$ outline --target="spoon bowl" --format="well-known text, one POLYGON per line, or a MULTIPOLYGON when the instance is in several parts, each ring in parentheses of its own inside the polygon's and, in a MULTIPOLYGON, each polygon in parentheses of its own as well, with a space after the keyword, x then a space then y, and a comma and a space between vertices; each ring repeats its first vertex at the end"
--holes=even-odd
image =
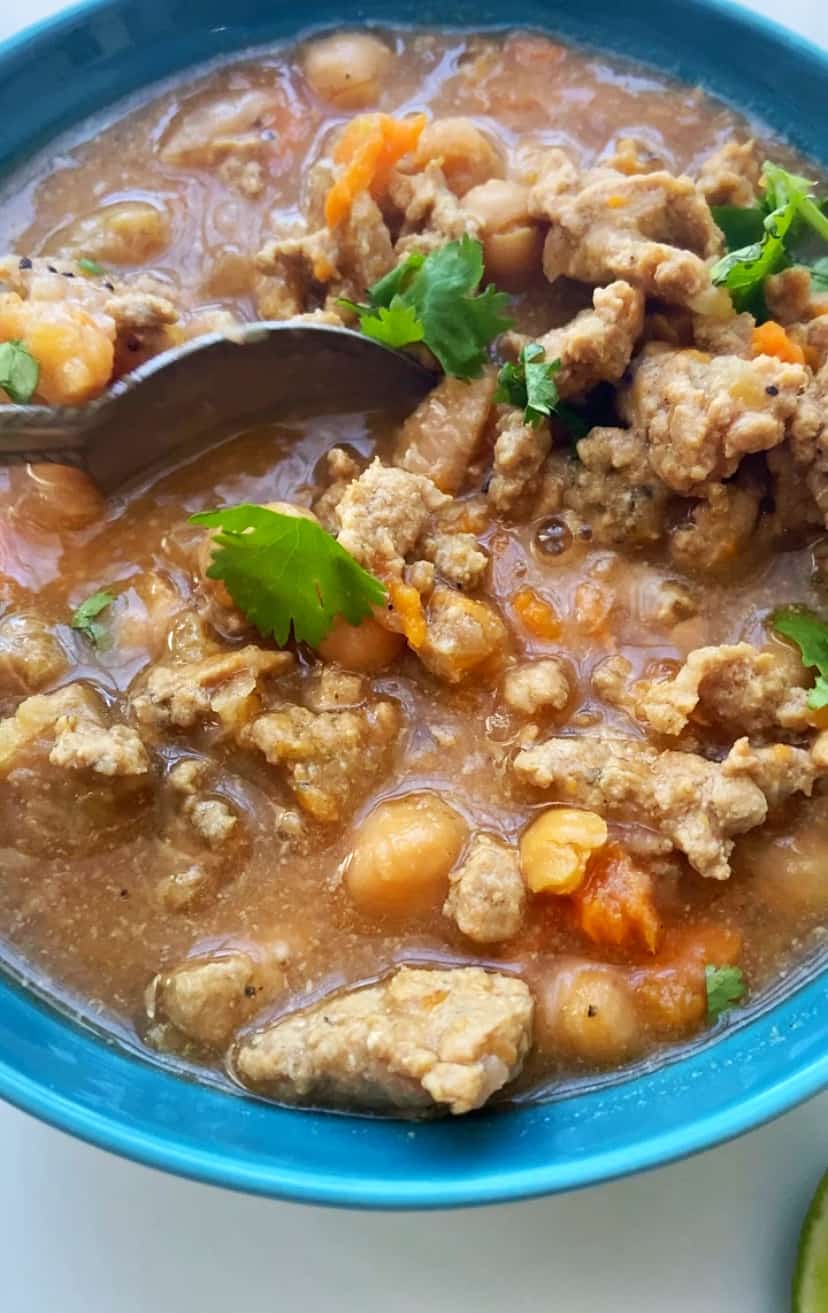
POLYGON ((109 493, 180 449, 264 419, 301 418, 325 413, 388 410, 405 415, 433 388, 437 375, 414 358, 388 348, 352 330, 322 323, 263 321, 240 326, 231 336, 220 332, 202 336, 155 356, 115 383, 101 398, 83 407, 0 406, 0 464, 51 462, 83 468, 104 493, 109 493))

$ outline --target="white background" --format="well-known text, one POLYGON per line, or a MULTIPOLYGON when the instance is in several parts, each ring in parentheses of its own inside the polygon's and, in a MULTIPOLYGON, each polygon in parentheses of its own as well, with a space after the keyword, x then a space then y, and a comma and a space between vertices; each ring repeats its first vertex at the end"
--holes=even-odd
MULTIPOLYGON (((174 1179, 112 1158, 59 1134, 6 1107, 0 1107, 0 1308, 3 1313, 263 1313, 286 1308, 310 1313, 787 1313, 789 1278, 799 1224, 814 1185, 828 1164, 828 1094, 775 1124, 681 1165, 576 1195, 525 1204, 444 1214, 369 1215, 304 1208, 238 1196, 174 1179)), ((828 45, 827 0, 754 0, 753 6, 828 45)), ((0 37, 61 7, 50 0, 0 0, 0 37)))

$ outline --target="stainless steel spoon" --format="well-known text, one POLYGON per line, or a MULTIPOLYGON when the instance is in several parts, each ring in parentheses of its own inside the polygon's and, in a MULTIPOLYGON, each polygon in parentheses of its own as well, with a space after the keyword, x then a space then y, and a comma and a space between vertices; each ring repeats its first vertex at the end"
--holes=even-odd
POLYGON ((407 414, 435 384, 437 376, 414 359, 343 327, 286 321, 245 324, 231 337, 219 333, 205 335, 154 357, 114 384, 103 397, 83 407, 0 406, 0 464, 50 462, 81 467, 107 493, 159 462, 176 449, 244 428, 258 421, 336 413, 391 411, 407 414))

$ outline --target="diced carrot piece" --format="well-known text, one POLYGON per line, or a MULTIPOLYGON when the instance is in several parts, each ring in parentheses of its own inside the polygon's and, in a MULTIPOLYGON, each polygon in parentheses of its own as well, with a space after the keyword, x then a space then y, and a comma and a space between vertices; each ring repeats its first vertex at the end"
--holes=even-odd
POLYGON ((399 120, 387 114, 369 114, 355 117, 346 126, 334 150, 334 161, 345 168, 343 173, 333 184, 326 195, 324 208, 325 220, 328 228, 336 228, 348 218, 355 199, 361 192, 370 191, 376 200, 383 194, 392 168, 415 148, 427 121, 424 113, 399 120))
POLYGON ((560 636, 560 622, 553 607, 530 588, 523 588, 516 593, 512 599, 512 606, 523 628, 535 637, 553 639, 560 636))
POLYGON ((416 649, 424 644, 427 636, 427 626, 420 594, 415 588, 400 581, 393 580, 388 585, 389 598, 401 622, 403 632, 411 647, 416 649))
POLYGON ((632 972, 630 977, 641 1013, 655 1029, 671 1034, 689 1033, 704 1021, 707 1008, 705 968, 708 964, 718 966, 735 964, 739 958, 742 944, 741 935, 730 926, 707 924, 682 930, 671 929, 664 934, 660 951, 655 962, 632 972))
POLYGON ((775 321, 770 320, 753 329, 751 345, 754 356, 761 355, 773 356, 783 362, 805 364, 805 354, 801 346, 793 340, 782 326, 775 321))
POLYGON ((597 944, 630 947, 637 941, 650 952, 655 952, 660 934, 660 920, 654 903, 652 877, 634 862, 618 844, 609 844, 591 861, 585 882, 573 896, 580 928, 597 944))

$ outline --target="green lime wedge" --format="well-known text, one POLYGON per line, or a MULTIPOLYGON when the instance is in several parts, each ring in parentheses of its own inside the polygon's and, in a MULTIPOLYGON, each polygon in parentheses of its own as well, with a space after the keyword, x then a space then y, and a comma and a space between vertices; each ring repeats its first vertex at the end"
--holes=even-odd
POLYGON ((828 1172, 825 1173, 817 1189, 804 1221, 800 1239, 797 1263, 793 1283, 792 1313, 826 1313, 828 1309, 828 1172))

